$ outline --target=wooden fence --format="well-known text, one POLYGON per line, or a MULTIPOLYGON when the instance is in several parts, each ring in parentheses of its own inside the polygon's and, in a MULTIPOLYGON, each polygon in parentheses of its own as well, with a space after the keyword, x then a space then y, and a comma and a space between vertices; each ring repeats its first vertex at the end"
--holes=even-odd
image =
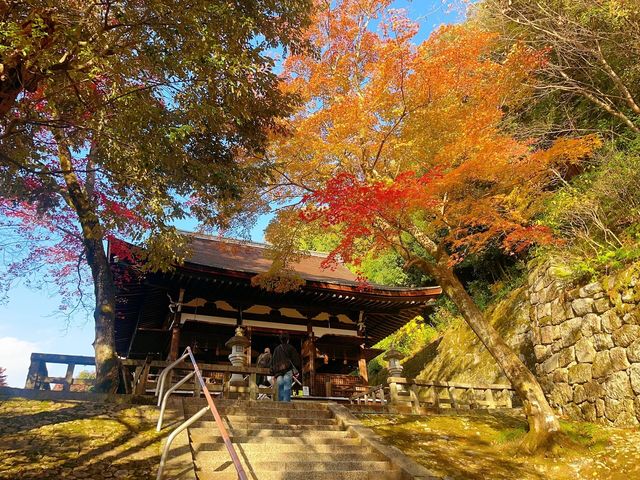
POLYGON ((428 381, 398 377, 389 377, 387 381, 388 387, 382 386, 370 387, 367 392, 358 393, 351 397, 351 403, 358 405, 384 405, 388 404, 394 407, 410 406, 412 413, 418 413, 424 408, 430 408, 440 410, 444 408, 461 409, 479 409, 512 408, 514 389, 509 384, 472 384, 428 381))
MULTIPOLYGON (((258 376, 271 374, 269 369, 254 367, 235 367, 228 365, 198 363, 208 389, 213 394, 227 398, 244 397, 255 399, 260 395, 266 395, 272 398, 276 390, 275 386, 266 387, 257 385, 258 376), (232 386, 229 380, 234 373, 245 377, 244 385, 232 386)), ((51 384, 62 385, 62 391, 69 391, 73 385, 81 385, 87 389, 95 383, 95 379, 85 379, 73 378, 74 369, 78 365, 95 366, 95 357, 36 353, 32 353, 30 366, 25 386, 26 389, 51 390, 51 384), (65 377, 51 377, 48 373, 47 364, 62 364, 67 366, 65 377)), ((149 395, 155 393, 156 381, 161 371, 172 362, 167 361, 147 360, 132 360, 126 359, 121 361, 121 376, 124 394, 149 395)), ((176 367, 171 374, 170 382, 175 383, 193 370, 190 362, 176 367)), ((180 392, 196 396, 201 393, 201 386, 194 380, 183 385, 180 392)))
MULTIPOLYGON (((236 367, 229 365, 198 363, 199 367, 208 390, 215 396, 220 396, 224 398, 245 398, 256 399, 261 395, 266 395, 272 398, 276 391, 276 386, 265 387, 257 384, 258 376, 265 376, 270 375, 270 369, 250 366, 242 367, 236 367), (237 386, 231 384, 230 379, 233 374, 239 374, 245 378, 245 384, 237 386)), ((156 388, 158 376, 163 369, 171 363, 167 361, 133 360, 126 359, 121 362, 123 370, 125 393, 140 395, 153 394, 156 388)), ((170 384, 175 383, 193 370, 189 362, 175 367, 171 373, 170 384)), ((200 385, 195 379, 183 385, 180 392, 200 396, 200 385)))
POLYGON ((313 395, 319 397, 336 397, 348 399, 356 392, 364 390, 367 386, 365 380, 359 376, 339 374, 316 373, 314 378, 313 395))
POLYGON ((357 392, 351 397, 350 402, 351 404, 364 405, 385 405, 388 401, 388 389, 381 385, 366 388, 364 391, 357 392))
POLYGON ((25 385, 25 389, 50 390, 52 384, 62 385, 62 391, 69 391, 73 385, 80 385, 86 388, 94 384, 94 379, 73 378, 74 370, 77 365, 90 366, 95 366, 95 361, 94 357, 71 355, 64 355, 37 353, 31 353, 31 361, 25 385), (48 375, 47 363, 56 364, 63 364, 67 366, 65 377, 52 377, 48 375))

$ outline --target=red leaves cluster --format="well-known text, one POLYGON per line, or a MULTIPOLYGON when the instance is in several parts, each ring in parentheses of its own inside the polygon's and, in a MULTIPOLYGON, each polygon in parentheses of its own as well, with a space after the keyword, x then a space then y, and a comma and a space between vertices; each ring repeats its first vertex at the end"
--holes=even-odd
POLYGON ((302 220, 309 222, 320 221, 324 227, 338 226, 342 227, 340 244, 327 258, 323 263, 323 267, 330 268, 336 264, 344 261, 358 264, 362 253, 357 251, 357 240, 365 238, 369 239, 374 247, 387 245, 389 230, 405 221, 409 221, 414 212, 434 206, 436 201, 430 196, 429 186, 440 174, 432 172, 418 176, 413 172, 404 172, 392 181, 381 181, 365 182, 351 174, 343 173, 328 181, 324 188, 304 197, 303 201, 308 207, 300 213, 302 220))
POLYGON ((100 205, 110 216, 118 218, 120 221, 129 222, 142 226, 143 228, 147 228, 150 226, 148 222, 133 209, 129 206, 124 204, 120 201, 111 199, 105 194, 101 192, 96 192, 96 197, 100 204, 100 205))

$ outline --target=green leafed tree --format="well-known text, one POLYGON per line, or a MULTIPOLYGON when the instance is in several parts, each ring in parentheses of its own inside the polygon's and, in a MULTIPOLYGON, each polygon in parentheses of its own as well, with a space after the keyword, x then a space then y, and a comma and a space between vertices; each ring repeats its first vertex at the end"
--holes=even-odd
POLYGON ((173 226, 175 221, 191 215, 210 228, 229 228, 237 212, 254 213, 244 193, 256 191, 269 169, 269 163, 258 159, 268 131, 276 128, 275 119, 289 114, 295 97, 280 90, 274 68, 277 55, 305 48, 301 33, 307 25, 312 0, 252 0, 248 1, 172 0, 82 2, 67 0, 0 1, 0 204, 5 264, 5 287, 15 280, 54 281, 63 293, 63 307, 69 310, 86 301, 82 295, 85 286, 94 286, 95 346, 98 390, 114 390, 118 380, 114 337, 115 287, 105 248, 107 237, 122 238, 144 245, 148 267, 165 268, 182 256, 184 244, 173 226))

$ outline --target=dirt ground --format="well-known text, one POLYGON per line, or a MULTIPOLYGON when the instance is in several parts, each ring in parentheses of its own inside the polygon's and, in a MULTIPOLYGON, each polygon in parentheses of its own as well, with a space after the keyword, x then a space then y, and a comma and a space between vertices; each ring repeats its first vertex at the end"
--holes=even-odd
POLYGON ((499 480, 503 479, 526 480, 578 480, 582 479, 627 480, 640 479, 640 429, 620 429, 579 422, 562 422, 562 430, 567 435, 563 447, 552 455, 523 456, 518 451, 519 442, 525 433, 526 424, 524 417, 508 413, 478 413, 428 415, 424 416, 398 415, 360 415, 362 422, 381 435, 391 444, 396 446, 437 475, 449 480, 499 480))

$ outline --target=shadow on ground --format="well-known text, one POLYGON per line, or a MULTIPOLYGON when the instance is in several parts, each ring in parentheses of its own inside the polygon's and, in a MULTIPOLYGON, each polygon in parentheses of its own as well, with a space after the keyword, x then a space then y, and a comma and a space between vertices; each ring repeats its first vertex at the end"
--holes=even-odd
POLYGON ((156 408, 149 406, 140 406, 68 401, 41 401, 18 398, 0 398, 0 480, 33 479, 91 479, 110 478, 143 480, 155 478, 159 457, 160 440, 163 435, 155 432, 156 408))

